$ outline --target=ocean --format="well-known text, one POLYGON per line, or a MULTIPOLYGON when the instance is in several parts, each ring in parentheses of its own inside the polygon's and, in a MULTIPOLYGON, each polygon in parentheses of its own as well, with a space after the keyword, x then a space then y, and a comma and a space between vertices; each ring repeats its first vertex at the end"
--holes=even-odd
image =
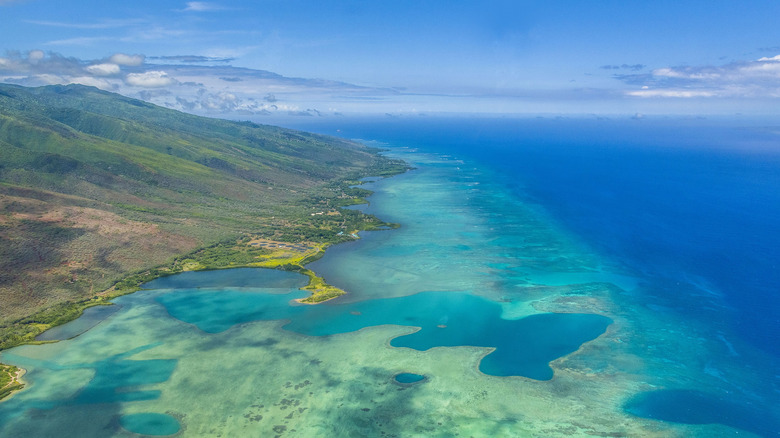
MULTIPOLYGON (((538 206, 548 220, 586 246, 587 250, 622 267, 641 279, 635 295, 620 305, 664 312, 674 320, 697 323, 703 335, 726 346, 720 354, 711 352, 696 357, 711 374, 719 361, 737 361, 747 369, 764 371, 769 410, 765 413, 747 389, 743 406, 725 402, 717 408, 712 401, 697 403, 692 398, 732 400, 739 391, 728 389, 721 394, 707 394, 708 387, 684 389, 703 392, 657 394, 659 407, 642 406, 634 400, 628 408, 649 416, 684 422, 718 422, 717 418, 744 417, 733 421, 742 424, 763 424, 770 435, 780 434, 777 421, 780 403, 780 204, 780 129, 765 121, 658 118, 654 120, 474 118, 433 119, 424 117, 337 125, 341 136, 379 140, 470 160, 495 171, 496 179, 521 200, 538 206)), ((735 388, 745 382, 734 381, 735 388)))
MULTIPOLYGON (((729 328, 757 347, 780 358, 780 128, 749 122, 689 120, 672 120, 484 119, 424 119, 400 121, 386 120, 338 125, 338 132, 311 125, 313 129, 350 138, 379 139, 390 144, 411 146, 473 160, 493 169, 516 196, 540 204, 557 224, 573 233, 596 252, 652 276, 689 283, 707 293, 720 296, 728 307, 729 328)), ((683 314, 698 313, 694 308, 682 308, 683 314)))
POLYGON ((362 233, 359 240, 333 247, 309 267, 350 294, 318 306, 292 305, 306 279, 288 272, 247 269, 192 273, 155 280, 144 291, 117 299, 118 311, 89 316, 60 329, 63 339, 88 330, 75 338, 54 344, 20 347, 0 353, 0 361, 25 367, 29 387, 0 405, 0 436, 126 436, 147 435, 216 436, 673 436, 777 436, 780 431, 780 165, 780 128, 752 120, 432 117, 290 120, 288 126, 362 141, 416 167, 405 174, 364 184, 375 192, 360 209, 401 225, 400 229, 362 233))

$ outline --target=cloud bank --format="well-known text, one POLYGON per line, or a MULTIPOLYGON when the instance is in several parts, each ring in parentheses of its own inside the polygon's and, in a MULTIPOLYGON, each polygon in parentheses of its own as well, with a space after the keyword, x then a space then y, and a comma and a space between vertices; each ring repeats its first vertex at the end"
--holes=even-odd
POLYGON ((628 84, 640 88, 627 91, 626 95, 638 97, 706 98, 737 98, 760 99, 780 97, 780 55, 769 57, 762 57, 753 61, 735 62, 719 66, 692 66, 666 67, 655 69, 649 74, 638 74, 616 75, 615 77, 628 84))
MULTIPOLYGON (((521 88, 484 89, 477 86, 470 90, 459 89, 459 94, 436 93, 361 86, 337 81, 287 77, 269 71, 229 66, 231 59, 195 55, 177 55, 148 57, 143 54, 116 53, 101 59, 83 60, 37 49, 26 52, 9 52, 0 59, 0 81, 28 86, 63 84, 82 84, 140 99, 165 107, 202 115, 231 118, 253 118, 257 116, 291 116, 324 117, 345 114, 417 114, 429 112, 490 113, 532 113, 559 112, 562 104, 585 113, 611 113, 617 108, 631 114, 638 112, 668 112, 672 107, 668 103, 671 98, 680 103, 676 108, 686 108, 683 103, 706 99, 713 104, 704 105, 708 111, 733 112, 735 99, 752 99, 756 108, 771 108, 780 96, 780 55, 766 56, 755 60, 715 66, 662 67, 650 70, 643 64, 618 64, 601 66, 611 77, 623 82, 622 87, 537 89, 521 88)), ((690 105, 691 111, 700 111, 701 105, 690 105)))
POLYGON ((86 60, 65 57, 56 53, 35 50, 25 53, 12 51, 0 59, 0 81, 28 86, 64 84, 82 84, 145 100, 166 107, 204 115, 234 116, 283 114, 330 115, 338 111, 338 102, 366 102, 369 95, 372 100, 394 95, 392 91, 363 87, 335 81, 286 77, 267 71, 233 67, 228 65, 200 65, 204 63, 225 63, 227 59, 188 55, 148 58, 141 54, 116 53, 104 59, 86 60), (164 64, 147 63, 147 59, 171 62, 164 64), (317 108, 333 108, 327 112, 317 108))

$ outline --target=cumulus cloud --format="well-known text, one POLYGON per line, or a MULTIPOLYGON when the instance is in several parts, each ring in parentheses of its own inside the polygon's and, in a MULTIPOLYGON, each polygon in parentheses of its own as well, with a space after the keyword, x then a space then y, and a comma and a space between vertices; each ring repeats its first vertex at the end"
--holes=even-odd
POLYGON ((137 54, 131 55, 120 53, 116 53, 109 58, 109 62, 122 66, 138 66, 143 64, 145 60, 145 56, 137 54))
POLYGON ((28 61, 33 64, 35 64, 39 62, 44 59, 45 55, 44 51, 38 50, 33 50, 28 53, 28 61))
POLYGON ((24 75, 47 74, 52 74, 62 76, 67 76, 72 75, 76 76, 84 74, 83 63, 79 60, 75 58, 68 58, 55 53, 49 53, 47 54, 40 50, 33 50, 26 53, 15 51, 9 51, 0 63, 0 72, 7 74, 20 74, 24 75))
MULTIPOLYGON (((317 79, 291 78, 267 71, 233 67, 229 65, 211 65, 200 63, 153 64, 142 54, 131 55, 119 53, 103 59, 83 60, 54 53, 36 50, 29 52, 11 51, 0 57, 0 81, 28 86, 79 84, 97 87, 171 108, 206 115, 235 116, 270 115, 284 116, 296 112, 324 116, 331 113, 319 110, 337 104, 349 112, 361 112, 366 105, 373 105, 388 96, 398 96, 396 91, 362 87, 346 83, 317 79)), ((193 54, 193 61, 203 59, 193 54)))
POLYGON ((131 73, 126 76, 125 81, 128 85, 136 87, 155 88, 163 87, 172 85, 175 81, 169 77, 165 71, 149 71, 142 73, 131 73))
POLYGON ((641 97, 697 98, 706 97, 747 98, 773 98, 780 97, 780 55, 770 57, 764 57, 751 61, 735 62, 718 66, 692 66, 666 67, 655 69, 649 74, 637 74, 615 75, 615 77, 630 85, 641 86, 639 90, 626 91, 626 95, 641 97))
POLYGON ((107 91, 111 91, 116 90, 116 86, 107 80, 88 76, 83 76, 79 77, 68 78, 64 83, 71 84, 79 84, 83 85, 96 87, 107 91))
POLYGON ((119 65, 112 63, 103 63, 99 64, 94 64, 86 67, 87 72, 97 76, 108 76, 117 74, 121 71, 119 65))

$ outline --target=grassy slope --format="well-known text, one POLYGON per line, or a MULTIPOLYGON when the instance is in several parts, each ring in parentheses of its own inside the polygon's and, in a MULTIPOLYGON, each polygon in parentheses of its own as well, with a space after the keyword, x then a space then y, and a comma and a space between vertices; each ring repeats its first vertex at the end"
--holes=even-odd
POLYGON ((71 319, 92 299, 127 277, 148 278, 151 267, 174 266, 183 254, 198 255, 201 248, 212 247, 225 253, 208 267, 230 266, 246 257, 246 250, 236 243, 251 236, 286 241, 306 241, 328 245, 348 238, 336 233, 382 226, 378 219, 337 208, 365 195, 364 190, 349 187, 361 176, 391 174, 404 170, 402 165, 382 157, 367 147, 338 139, 246 122, 233 122, 193 116, 88 87, 74 85, 28 88, 0 84, 0 304, 0 349, 29 340, 40 322, 45 326, 71 319), (313 215, 326 210, 333 215, 313 215))

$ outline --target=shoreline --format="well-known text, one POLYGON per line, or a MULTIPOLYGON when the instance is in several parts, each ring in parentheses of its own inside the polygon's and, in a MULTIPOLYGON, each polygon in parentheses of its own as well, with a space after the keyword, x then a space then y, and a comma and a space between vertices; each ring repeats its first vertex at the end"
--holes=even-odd
MULTIPOLYGON (((277 241, 260 238, 264 241, 289 250, 273 252, 264 260, 245 263, 229 263, 218 266, 206 265, 197 260, 198 255, 206 253, 211 249, 224 247, 231 244, 234 252, 251 251, 250 243, 258 239, 239 239, 233 242, 223 242, 201 248, 174 258, 172 262, 128 275, 116 282, 113 286, 82 301, 61 303, 33 314, 9 324, 9 327, 27 327, 20 340, 0 344, 0 352, 23 345, 38 345, 60 341, 40 341, 35 339, 41 334, 53 328, 75 320, 81 317, 87 308, 102 305, 113 305, 112 299, 142 290, 140 286, 155 279, 186 272, 204 271, 241 268, 252 268, 273 269, 296 272, 309 278, 308 284, 298 289, 311 293, 308 297, 295 299, 298 304, 316 305, 349 293, 327 283, 324 278, 304 266, 320 258, 330 246, 358 239, 357 233, 361 231, 376 231, 400 228, 399 224, 385 222, 377 218, 378 224, 364 223, 362 228, 350 233, 351 239, 333 242, 315 243, 302 239, 295 242, 277 241), (308 248, 296 253, 291 246, 308 248), (189 257, 196 258, 191 263, 189 257), (47 319, 51 322, 39 322, 47 319)), ((26 386, 21 378, 27 370, 0 362, 0 373, 12 368, 18 369, 13 376, 8 372, 11 382, 0 390, 0 403, 10 399, 12 395, 22 390, 26 386), (7 393, 3 392, 5 388, 12 388, 7 393)), ((380 180, 408 171, 411 167, 406 162, 404 170, 388 175, 377 176, 380 180)), ((365 199, 373 193, 372 192, 362 194, 357 200, 367 203, 365 199)))
MULTIPOLYGON (((293 300, 301 305, 317 305, 348 293, 344 290, 331 286, 313 272, 305 268, 300 267, 311 274, 309 284, 298 289, 312 293, 307 297, 293 300), (331 290, 340 292, 318 300, 310 300, 317 297, 317 291, 307 290, 314 282, 313 278, 319 280, 331 290)), ((1 351, 25 345, 40 345, 60 342, 60 340, 43 341, 34 339, 49 330, 76 320, 83 315, 83 311, 89 308, 103 305, 108 306, 115 305, 111 300, 119 297, 136 293, 144 289, 140 289, 119 293, 109 293, 113 288, 99 294, 103 299, 92 302, 78 309, 78 316, 72 319, 66 320, 56 325, 49 326, 36 334, 32 341, 22 343, 0 350, 1 351)), ((26 383, 21 379, 26 373, 26 369, 0 362, 0 367, 15 367, 17 371, 8 374, 11 380, 7 385, 0 389, 0 403, 10 400, 13 395, 21 391, 26 387, 26 383)), ((273 267, 258 266, 251 264, 216 268, 197 269, 178 272, 170 275, 174 275, 185 272, 201 272, 225 269, 234 269, 247 268, 287 270, 273 267)), ((165 277, 169 275, 160 275, 149 280, 165 277)), ((79 307, 84 303, 75 303, 74 307, 79 307)), ((6 370, 0 370, 1 374, 6 370)), ((301 275, 308 275, 301 272, 301 275)))
MULTIPOLYGON (((290 260, 282 258, 269 260, 264 262, 218 267, 208 267, 182 270, 177 272, 158 272, 159 275, 149 276, 143 283, 156 279, 185 272, 196 272, 243 268, 272 269, 297 272, 309 278, 308 284, 299 288, 310 293, 308 297, 296 299, 299 304, 310 305, 317 305, 348 293, 343 290, 332 286, 312 271, 306 268, 305 265, 321 257, 330 245, 324 245, 317 248, 317 256, 307 261, 308 257, 304 257, 305 263, 283 263, 290 260), (262 266, 267 263, 274 264, 274 266, 262 266), (324 293, 318 295, 320 291, 324 293)), ((36 340, 37 336, 51 329, 71 322, 83 316, 83 311, 91 307, 103 305, 109 306, 114 304, 111 300, 143 290, 139 287, 129 290, 117 291, 113 285, 112 287, 87 300, 75 303, 67 303, 63 307, 76 317, 58 320, 56 324, 36 324, 36 332, 30 340, 0 349, 0 352, 9 349, 25 345, 40 345, 48 343, 55 343, 60 341, 44 341, 36 340)), ((27 373, 25 369, 0 362, 0 373, 8 372, 11 381, 0 390, 0 403, 7 401, 27 386, 21 378, 27 373), (6 368, 16 368, 16 371, 7 370, 6 368)), ((27 318, 35 318, 34 314, 27 318)), ((294 244, 301 244, 305 242, 298 242, 294 244)), ((160 267, 148 271, 156 270, 160 267)))

